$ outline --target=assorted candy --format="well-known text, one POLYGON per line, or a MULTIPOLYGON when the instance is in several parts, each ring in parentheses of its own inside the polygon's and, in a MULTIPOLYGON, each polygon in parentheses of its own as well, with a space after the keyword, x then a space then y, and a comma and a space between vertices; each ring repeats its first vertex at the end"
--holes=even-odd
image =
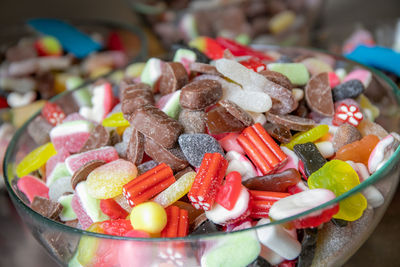
MULTIPOLYGON (((41 138, 32 138, 40 145, 17 164, 18 189, 27 199, 33 209, 44 216, 93 232, 121 236, 147 238, 176 238, 224 231, 229 232, 245 229, 296 216, 285 224, 264 226, 252 231, 240 232, 210 246, 201 246, 196 253, 197 263, 185 262, 187 254, 183 241, 160 246, 158 260, 169 263, 214 266, 221 264, 232 266, 258 266, 257 262, 265 261, 272 265, 293 266, 296 262, 311 263, 316 243, 317 229, 334 218, 349 222, 360 219, 369 204, 373 208, 383 204, 384 198, 377 188, 371 186, 337 203, 327 204, 358 185, 384 166, 399 145, 400 139, 396 133, 389 133, 369 119, 377 115, 366 96, 362 94, 368 85, 366 72, 351 72, 344 81, 334 74, 333 65, 320 58, 310 56, 294 62, 290 57, 281 62, 278 53, 259 52, 223 38, 212 41, 224 50, 202 51, 215 60, 211 63, 197 62, 199 52, 179 50, 173 63, 151 58, 135 76, 120 81, 119 90, 112 90, 112 82, 102 80, 91 88, 91 103, 80 108, 79 113, 71 113, 56 104, 46 104, 38 118, 49 124, 49 130, 40 134, 49 136, 43 145, 41 138), (326 206, 304 216, 297 216, 321 205, 326 206)), ((76 260, 83 266, 110 260, 105 266, 130 266, 127 246, 123 246, 116 255, 108 255, 112 249, 101 243, 95 244, 85 237, 80 242, 76 260), (91 253, 82 254, 86 245, 91 253)), ((143 257, 149 257, 150 253, 143 250, 143 257)))

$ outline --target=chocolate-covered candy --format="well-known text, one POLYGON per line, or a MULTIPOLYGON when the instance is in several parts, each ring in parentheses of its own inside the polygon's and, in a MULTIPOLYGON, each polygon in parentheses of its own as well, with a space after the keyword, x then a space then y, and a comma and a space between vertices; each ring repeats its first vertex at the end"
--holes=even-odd
POLYGON ((159 89, 161 94, 165 95, 173 92, 180 89, 188 83, 188 75, 185 68, 184 67, 181 63, 177 62, 168 62, 163 65, 162 70, 162 74, 160 78, 159 85, 159 89))
POLYGON ((239 120, 232 115, 222 106, 219 106, 206 113, 206 124, 208 131, 212 134, 217 134, 229 132, 238 132, 243 130, 246 126, 239 120))
POLYGON ((260 72, 259 73, 269 80, 287 89, 292 90, 293 88, 293 86, 289 79, 284 75, 278 72, 269 70, 264 70, 260 72))
POLYGON ((149 137, 162 146, 168 149, 174 147, 179 136, 183 132, 183 128, 181 124, 175 120, 171 118, 159 109, 153 106, 144 106, 144 107, 137 109, 133 115, 130 121, 133 127, 139 131, 147 137, 149 137))
POLYGON ((335 152, 338 150, 343 146, 359 140, 363 137, 357 128, 347 123, 343 123, 345 124, 340 125, 335 133, 332 141, 334 150, 335 152))
POLYGON ((57 219, 63 208, 61 204, 55 201, 50 200, 46 198, 38 196, 35 196, 31 204, 31 208, 43 216, 53 220, 57 219))
POLYGON ((294 168, 290 168, 282 172, 273 174, 269 174, 264 176, 260 176, 251 178, 243 182, 243 185, 252 190, 270 191, 281 192, 286 192, 289 187, 295 185, 301 181, 301 176, 299 172, 294 168))
POLYGON ((180 104, 183 108, 195 110, 201 110, 207 107, 216 103, 221 99, 222 95, 222 88, 220 83, 216 81, 212 80, 199 80, 190 83, 184 86, 181 91, 180 98, 180 104))
POLYGON ((330 87, 329 82, 328 73, 324 72, 312 77, 308 82, 305 88, 305 98, 307 103, 311 110, 319 114, 324 116, 331 117, 334 115, 334 106, 332 96, 332 91, 330 87))
POLYGON ((120 136, 115 129, 112 129, 109 133, 110 136, 109 141, 107 145, 109 146, 113 146, 118 143, 121 142, 121 138, 120 136))
POLYGON ((266 115, 267 122, 268 121, 273 123, 282 125, 292 130, 299 131, 305 131, 310 129, 314 127, 316 122, 312 120, 307 118, 304 118, 292 115, 278 115, 267 112, 265 115, 266 115))
POLYGON ((101 125, 96 125, 92 130, 89 137, 81 149, 79 153, 80 153, 95 149, 100 148, 107 145, 108 144, 110 139, 110 135, 108 131, 101 125))
POLYGON ((218 71, 215 66, 208 64, 197 62, 191 62, 189 66, 190 71, 193 72, 204 74, 216 75, 217 76, 222 76, 218 71))
POLYGON ((94 161, 90 161, 81 166, 77 171, 75 171, 71 178, 71 185, 74 190, 76 186, 76 185, 81 182, 86 180, 88 175, 95 169, 105 164, 106 164, 106 162, 102 160, 92 160, 94 161))
POLYGON ((144 153, 144 146, 145 140, 144 135, 135 129, 134 129, 131 135, 130 139, 128 143, 127 154, 127 159, 137 166, 138 165, 142 162, 144 153))
POLYGON ((268 86, 262 88, 264 92, 268 94, 271 97, 272 101, 272 107, 269 111, 276 114, 287 114, 293 111, 297 108, 298 104, 292 93, 292 91, 278 84, 271 81, 269 81, 268 86))
POLYGON ((145 137, 145 142, 145 146, 144 146, 146 154, 152 158, 159 163, 163 162, 171 167, 171 169, 175 172, 179 171, 183 169, 189 165, 188 161, 185 158, 182 152, 179 147, 168 149, 160 145, 156 142, 150 138, 145 137))
POLYGON ((243 123, 246 127, 254 124, 254 120, 249 113, 248 113, 239 106, 233 102, 228 100, 223 100, 218 103, 227 110, 230 114, 243 123))
POLYGON ((300 158, 304 165, 305 172, 308 177, 313 173, 318 170, 327 162, 325 158, 323 157, 314 143, 310 142, 303 144, 296 144, 294 147, 294 151, 299 158, 300 158))
POLYGON ((121 109, 123 113, 125 118, 129 120, 130 117, 137 109, 146 105, 154 105, 155 102, 153 94, 149 85, 144 83, 133 84, 125 84, 121 89, 121 109))
POLYGON ((333 98, 335 102, 338 101, 348 98, 354 98, 358 97, 361 93, 363 93, 365 89, 364 86, 361 81, 357 80, 350 80, 348 81, 343 83, 333 88, 332 91, 333 98))
POLYGON ((265 123, 263 126, 270 135, 275 139, 282 143, 288 143, 290 142, 292 138, 292 133, 291 135, 290 129, 282 125, 273 123, 265 123))
POLYGON ((49 134, 51 130, 54 127, 50 124, 49 124, 47 120, 40 115, 39 115, 32 121, 33 122, 28 124, 28 133, 36 143, 36 144, 41 145, 46 144, 44 143, 50 142, 50 138, 49 134))
POLYGON ((179 116, 178 120, 182 125, 184 129, 184 133, 204 133, 206 132, 205 123, 205 118, 206 114, 204 111, 200 110, 196 110, 182 109, 179 114, 179 116))

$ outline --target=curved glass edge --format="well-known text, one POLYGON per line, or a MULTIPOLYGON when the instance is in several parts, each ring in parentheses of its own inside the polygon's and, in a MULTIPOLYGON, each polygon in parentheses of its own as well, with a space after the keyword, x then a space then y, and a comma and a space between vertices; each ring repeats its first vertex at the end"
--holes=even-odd
MULTIPOLYGON (((72 227, 50 219, 41 215, 33 210, 20 199, 16 194, 9 182, 8 173, 8 167, 10 158, 20 137, 25 131, 30 122, 34 120, 34 118, 40 114, 40 110, 35 114, 16 132, 7 148, 3 163, 4 178, 7 190, 13 202, 33 217, 52 227, 57 228, 62 231, 100 238, 130 241, 158 242, 181 241, 191 242, 194 240, 198 240, 229 235, 246 231, 252 231, 274 225, 284 224, 312 213, 320 210, 337 203, 345 199, 384 178, 385 175, 392 171, 395 165, 400 159, 400 145, 387 162, 377 171, 366 180, 343 194, 323 204, 298 214, 279 220, 270 222, 270 223, 232 232, 218 232, 209 234, 174 238, 136 238, 115 236, 91 232, 72 227)), ((320 53, 328 54, 362 67, 369 70, 381 78, 390 85, 392 91, 395 95, 397 104, 400 105, 400 91, 393 81, 381 72, 375 69, 345 58, 341 56, 326 52, 322 50, 305 48, 300 49, 322 52, 320 53)), ((88 80, 82 85, 73 90, 64 92, 52 98, 51 101, 54 101, 64 96, 91 84, 94 80, 88 80)), ((101 79, 109 76, 121 69, 117 69, 95 80, 101 79)))

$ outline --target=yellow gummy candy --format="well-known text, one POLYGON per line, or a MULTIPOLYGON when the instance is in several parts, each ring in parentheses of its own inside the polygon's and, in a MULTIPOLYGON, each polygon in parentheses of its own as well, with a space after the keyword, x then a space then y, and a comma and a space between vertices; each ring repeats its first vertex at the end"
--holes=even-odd
POLYGON ((158 203, 164 207, 169 207, 167 206, 171 205, 188 193, 192 185, 196 175, 196 172, 189 172, 185 174, 174 183, 154 198, 153 201, 157 202, 158 203))
POLYGON ((296 16, 294 12, 292 11, 283 11, 272 17, 269 23, 269 27, 270 31, 274 34, 278 34, 286 30, 294 23, 296 16))
POLYGON ((294 145, 298 144, 302 144, 310 142, 313 142, 319 139, 329 132, 329 126, 327 125, 319 125, 305 132, 297 133, 299 134, 294 135, 292 140, 287 144, 283 145, 284 146, 288 148, 293 150, 294 145))
POLYGON ((42 166, 47 162, 49 158, 56 154, 57 154, 57 152, 51 142, 50 142, 38 147, 27 155, 25 157, 17 166, 16 171, 17 175, 20 177, 27 175, 32 172, 38 169, 42 166))
POLYGON ((149 202, 141 203, 133 208, 130 216, 130 220, 132 225, 135 230, 141 230, 146 232, 150 234, 159 234, 163 229, 166 225, 167 221, 167 217, 166 212, 163 207, 159 204, 155 202, 149 202))
POLYGON ((379 108, 378 108, 370 102, 370 100, 363 94, 361 94, 358 98, 359 102, 364 114, 365 114, 367 118, 373 122, 379 115, 380 113, 379 108))
POLYGON ((102 125, 105 127, 125 127, 130 125, 129 121, 124 118, 122 112, 118 112, 109 116, 103 120, 102 125))

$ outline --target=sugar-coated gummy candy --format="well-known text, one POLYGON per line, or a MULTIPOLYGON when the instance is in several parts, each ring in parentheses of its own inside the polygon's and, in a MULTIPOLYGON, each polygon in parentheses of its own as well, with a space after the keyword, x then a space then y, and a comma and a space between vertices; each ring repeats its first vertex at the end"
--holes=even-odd
POLYGON ((245 266, 255 260, 259 254, 261 249, 260 244, 254 231, 244 231, 240 232, 234 233, 221 240, 214 246, 206 250, 201 257, 201 262, 202 266, 207 266, 214 267, 221 266, 225 265, 234 267, 245 266))
POLYGON ((174 92, 164 96, 160 98, 156 105, 159 108, 170 117, 174 119, 178 119, 179 113, 181 109, 181 106, 179 102, 181 91, 182 90, 178 90, 174 92))
POLYGON ((26 175, 18 179, 17 186, 20 191, 24 193, 30 202, 32 202, 35 196, 46 197, 44 198, 49 198, 48 193, 49 189, 44 182, 40 179, 34 176, 30 175, 26 175))
POLYGON ((359 101, 361 109, 366 118, 370 120, 370 121, 374 121, 380 114, 380 111, 378 107, 372 104, 368 98, 363 94, 361 94, 358 98, 357 100, 359 101))
POLYGON ((154 87, 154 86, 161 76, 162 72, 162 66, 164 63, 163 61, 157 58, 150 58, 146 63, 140 77, 142 82, 154 87))
POLYGON ((55 166, 53 170, 49 176, 46 176, 46 185, 49 186, 57 180, 62 177, 67 177, 67 176, 71 177, 71 176, 64 162, 60 162, 55 166))
POLYGON ((76 185, 82 181, 86 181, 87 178, 90 173, 95 169, 105 164, 106 164, 106 162, 101 160, 93 160, 88 162, 83 165, 76 171, 74 173, 70 179, 70 182, 73 189, 75 189, 76 185))
POLYGON ((74 195, 72 194, 67 194, 69 195, 64 195, 58 198, 60 199, 56 200, 62 205, 62 210, 60 215, 60 219, 63 221, 71 221, 77 219, 77 217, 75 213, 72 208, 72 199, 74 195))
POLYGON ((152 235, 156 235, 160 233, 167 224, 167 215, 165 209, 159 204, 155 202, 145 202, 138 205, 133 208, 130 215, 130 220, 132 225, 135 230, 141 230, 146 232, 152 235))
MULTIPOLYGON (((359 178, 355 170, 346 162, 339 160, 331 160, 308 178, 308 184, 310 189, 321 188, 328 189, 335 193, 336 196, 340 196, 360 183, 359 178)), ((339 204, 340 208, 338 213, 334 215, 334 218, 343 219, 349 221, 354 221, 361 217, 367 206, 367 202, 364 196, 360 193, 357 193, 343 200, 339 204)))
POLYGON ((93 87, 92 107, 88 107, 84 106, 80 108, 79 113, 87 119, 92 120, 98 123, 100 123, 111 110, 114 103, 114 99, 112 89, 112 85, 107 82, 93 87))
POLYGON ((102 121, 102 125, 105 127, 114 127, 129 126, 129 121, 128 121, 123 117, 123 113, 121 112, 117 112, 108 116, 102 121))
POLYGON ((216 139, 211 136, 207 134, 183 134, 179 136, 178 142, 183 153, 188 161, 192 166, 199 167, 204 157, 205 153, 219 153, 224 157, 224 153, 220 145, 216 139))
POLYGON ((22 177, 38 169, 45 164, 48 160, 50 158, 56 154, 57 152, 54 147, 52 143, 47 143, 41 146, 40 146, 33 150, 24 157, 18 164, 16 168, 16 172, 19 177, 22 177))
POLYGON ((68 152, 73 153, 79 152, 89 137, 92 130, 94 126, 91 122, 83 120, 74 120, 76 121, 71 121, 60 124, 53 128, 50 133, 50 137, 53 144, 57 151, 61 149, 67 150, 68 152))
POLYGON ((74 191, 71 185, 71 178, 70 176, 66 176, 58 179, 49 186, 49 199, 54 200, 52 201, 57 201, 62 195, 70 193, 73 193, 74 191))
POLYGON ((196 173, 192 171, 187 173, 182 176, 174 183, 155 197, 153 201, 158 203, 164 207, 167 207, 173 204, 181 198, 188 193, 192 185, 196 175, 196 173))

